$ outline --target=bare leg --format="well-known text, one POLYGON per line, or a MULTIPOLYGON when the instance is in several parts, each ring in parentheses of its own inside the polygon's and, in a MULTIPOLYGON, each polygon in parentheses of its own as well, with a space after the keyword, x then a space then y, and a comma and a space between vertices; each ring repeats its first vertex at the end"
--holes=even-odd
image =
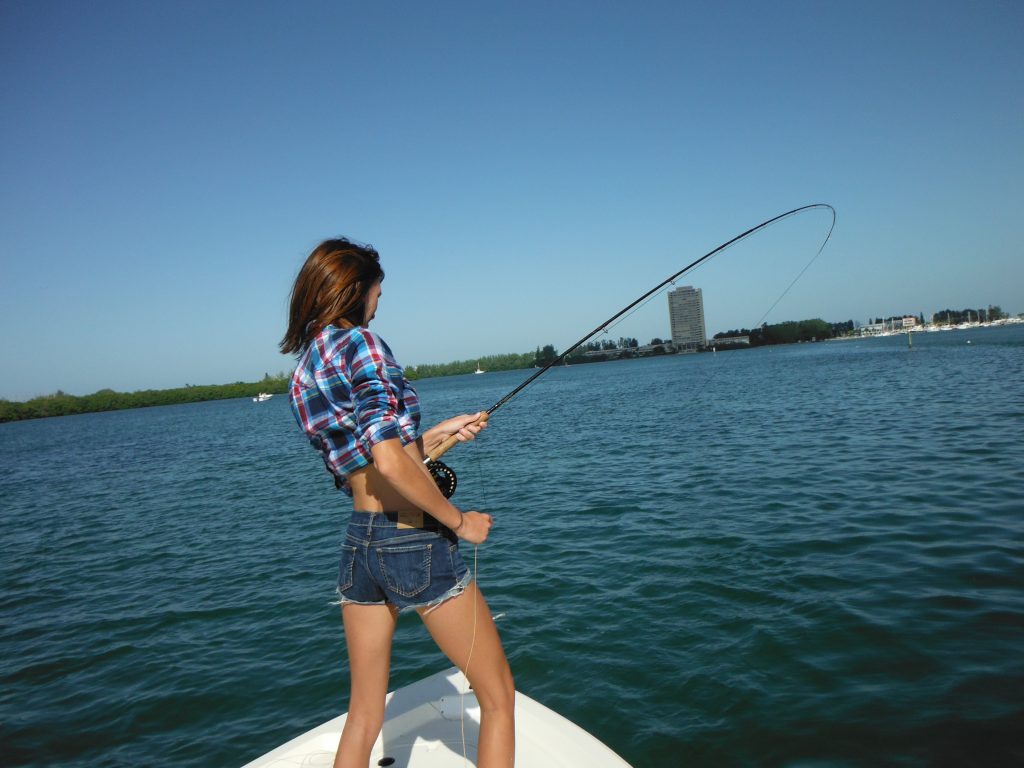
POLYGON ((342 607, 351 679, 351 690, 349 711, 334 762, 334 768, 367 768, 372 748, 382 728, 389 675, 391 645, 397 619, 397 611, 393 606, 379 605, 367 606, 348 603, 342 607))
POLYGON ((515 746, 514 713, 515 692, 514 681, 502 647, 501 640, 487 604, 474 580, 460 596, 450 599, 428 613, 420 611, 421 617, 434 640, 451 661, 466 673, 481 706, 481 721, 477 768, 513 768, 515 746))

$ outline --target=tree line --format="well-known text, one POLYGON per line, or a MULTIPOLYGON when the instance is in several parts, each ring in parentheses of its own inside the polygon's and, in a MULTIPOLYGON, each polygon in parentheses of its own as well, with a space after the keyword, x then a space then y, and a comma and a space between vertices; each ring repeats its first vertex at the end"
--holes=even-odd
POLYGON ((0 423, 11 421, 96 412, 256 396, 262 392, 277 394, 288 392, 290 376, 282 372, 272 377, 268 372, 261 381, 252 383, 240 382, 221 385, 193 385, 187 384, 183 387, 161 390, 146 390, 131 392, 118 392, 111 389, 103 389, 91 394, 82 396, 69 395, 60 390, 53 394, 37 397, 24 402, 16 402, 0 399, 0 423))
POLYGON ((527 368, 534 366, 541 355, 541 350, 538 346, 536 353, 515 353, 492 355, 466 360, 459 360, 447 363, 432 363, 405 367, 405 376, 411 380, 426 378, 474 373, 478 368, 485 371, 500 371, 527 368))
MULTIPOLYGON (((542 347, 538 346, 534 352, 501 354, 444 363, 433 363, 405 367, 405 374, 411 380, 443 376, 470 374, 478 369, 491 372, 542 367, 554 361, 560 355, 554 345, 547 344, 542 347)), ((572 363, 601 361, 608 357, 589 355, 585 353, 603 351, 611 353, 639 348, 639 342, 636 338, 622 337, 617 341, 609 339, 587 343, 566 357, 567 362, 572 363)), ((657 338, 657 344, 664 343, 657 338)))
POLYGON ((714 340, 734 336, 748 336, 750 346, 760 346, 828 340, 853 332, 854 324, 852 320, 835 323, 830 323, 818 318, 799 321, 788 321, 771 325, 764 323, 760 328, 731 330, 715 334, 714 340))
POLYGON ((985 309, 975 309, 967 308, 960 310, 946 309, 932 314, 932 323, 938 325, 955 325, 972 322, 989 322, 1007 318, 1008 314, 1002 311, 1001 307, 997 305, 990 305, 985 309))

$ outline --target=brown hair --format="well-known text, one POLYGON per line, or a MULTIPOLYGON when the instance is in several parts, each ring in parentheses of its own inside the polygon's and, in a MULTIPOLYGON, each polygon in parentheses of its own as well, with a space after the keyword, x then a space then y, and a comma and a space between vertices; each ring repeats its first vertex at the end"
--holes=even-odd
POLYGON ((373 285, 384 278, 377 251, 369 245, 359 245, 345 238, 337 238, 324 241, 313 250, 300 270, 291 293, 288 328, 279 346, 283 353, 300 353, 323 328, 331 323, 346 328, 361 325, 364 321, 367 294, 373 285))

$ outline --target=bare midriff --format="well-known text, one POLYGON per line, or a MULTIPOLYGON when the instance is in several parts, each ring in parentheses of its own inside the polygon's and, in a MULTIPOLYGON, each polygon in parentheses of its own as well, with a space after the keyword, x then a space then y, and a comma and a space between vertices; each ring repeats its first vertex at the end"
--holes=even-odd
MULTIPOLYGON (((353 510, 369 512, 396 512, 413 510, 417 509, 401 495, 381 474, 372 463, 351 473, 348 478, 352 492, 353 510)), ((417 460, 417 464, 423 472, 430 476, 423 464, 423 455, 417 443, 411 443, 405 446, 405 450, 417 460)))

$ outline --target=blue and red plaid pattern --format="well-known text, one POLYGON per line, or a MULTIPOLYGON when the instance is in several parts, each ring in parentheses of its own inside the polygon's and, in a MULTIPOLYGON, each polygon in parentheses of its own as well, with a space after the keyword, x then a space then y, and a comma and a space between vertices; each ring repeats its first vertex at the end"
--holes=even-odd
POLYGON ((371 446, 386 439, 398 438, 405 445, 418 437, 420 417, 419 399, 387 345, 379 336, 363 327, 344 329, 329 325, 314 338, 301 356, 291 380, 290 401, 295 418, 315 449, 320 452, 327 468, 339 481, 339 487, 351 496, 351 490, 347 478, 350 473, 372 462, 371 446))

